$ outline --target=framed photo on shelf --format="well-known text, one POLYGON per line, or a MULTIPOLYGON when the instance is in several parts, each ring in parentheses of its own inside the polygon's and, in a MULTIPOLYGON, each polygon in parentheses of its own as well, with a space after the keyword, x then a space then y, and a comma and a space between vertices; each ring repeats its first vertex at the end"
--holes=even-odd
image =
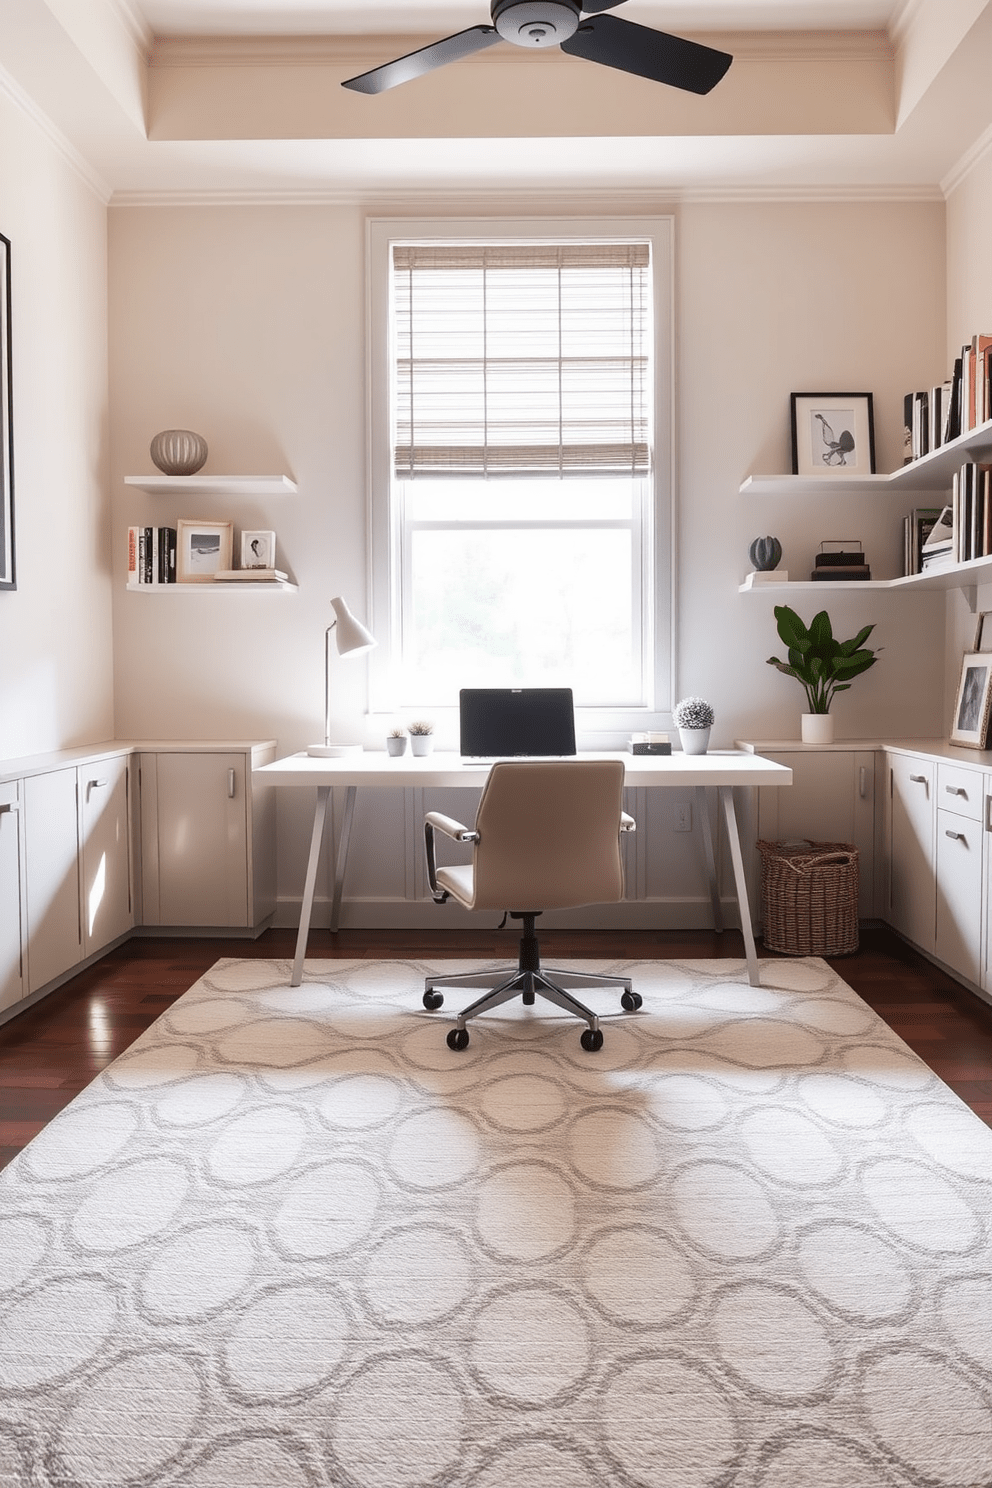
POLYGON ((217 570, 230 569, 232 564, 233 522, 217 522, 194 519, 180 519, 177 523, 177 581, 186 583, 212 582, 217 570))
POLYGON ((992 652, 975 651, 965 654, 954 707, 954 713, 949 742, 956 745, 979 749, 986 747, 992 698, 992 652))
POLYGON ((871 393, 804 393, 791 393, 791 419, 793 474, 829 478, 848 477, 875 473, 873 414, 873 398, 871 393))
POLYGON ((276 540, 274 531, 241 531, 241 542, 240 565, 242 569, 256 569, 275 568, 275 554, 276 540))
POLYGON ((13 484, 14 478, 12 432, 13 413, 11 381, 11 310, 10 241, 0 234, 0 590, 16 589, 14 535, 14 503, 13 484))

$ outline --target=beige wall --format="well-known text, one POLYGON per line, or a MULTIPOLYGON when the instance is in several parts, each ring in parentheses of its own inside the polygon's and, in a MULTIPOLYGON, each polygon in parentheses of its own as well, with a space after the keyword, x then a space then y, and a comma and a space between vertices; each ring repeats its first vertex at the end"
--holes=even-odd
MULTIPOLYGON (((364 213, 357 207, 121 207, 110 212, 110 323, 115 582, 114 647, 120 734, 181 737, 276 736, 282 752, 299 748, 321 732, 323 635, 330 595, 343 591, 362 615, 366 602, 364 213), (211 517, 277 531, 280 563, 300 584, 299 595, 207 593, 136 595, 123 592, 127 525, 172 522, 179 516, 211 517), (221 501, 190 511, 124 487, 122 477, 149 470, 148 443, 158 428, 195 427, 211 444, 207 472, 289 473, 299 484, 298 495, 221 501)), ((717 709, 717 744, 739 737, 797 737, 802 690, 763 663, 777 646, 770 598, 737 593, 754 535, 778 534, 793 578, 808 570, 822 538, 860 538, 879 577, 898 572, 904 498, 742 498, 737 487, 747 473, 788 471, 790 390, 871 390, 875 394, 879 468, 890 468, 900 456, 902 393, 935 380, 944 356, 944 223, 941 203, 694 204, 677 209, 678 642, 679 691, 709 696, 717 709)), ((800 595, 801 614, 824 602, 844 635, 873 620, 884 657, 836 706, 839 736, 942 733, 943 601, 942 596, 800 595)), ((401 899, 415 832, 403 802, 379 802, 366 816, 353 886, 371 900, 401 899)), ((382 748, 382 724, 364 718, 364 664, 335 666, 333 716, 345 735, 382 748)), ((298 894, 305 854, 306 800, 290 798, 281 810, 280 895, 298 894)), ((668 838, 647 878, 653 894, 679 896, 687 869, 668 838)))
POLYGON ((0 758, 14 758, 110 737, 114 731, 111 638, 111 527, 108 492, 106 208, 53 145, 8 96, 0 92, 0 231, 11 240, 17 591, 0 593, 0 758))

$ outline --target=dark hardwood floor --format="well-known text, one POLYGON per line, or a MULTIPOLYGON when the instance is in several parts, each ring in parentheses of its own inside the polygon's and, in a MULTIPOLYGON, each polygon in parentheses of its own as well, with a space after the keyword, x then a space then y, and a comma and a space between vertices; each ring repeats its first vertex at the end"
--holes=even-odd
MULTIPOLYGON (((4 1166, 81 1090, 220 957, 292 957, 296 935, 292 930, 270 930, 255 941, 228 939, 135 939, 112 952, 36 1005, 0 1028, 0 1167, 4 1166)), ((984 1121, 992 1126, 992 1010, 885 929, 863 930, 859 953, 830 961, 837 971, 984 1121)), ((549 931, 542 933, 542 952, 550 964, 557 957, 655 958, 659 959, 741 957, 744 948, 739 932, 549 931)), ((513 956, 517 934, 512 930, 447 932, 442 940, 431 931, 313 931, 308 948, 312 957, 376 957, 513 956)))

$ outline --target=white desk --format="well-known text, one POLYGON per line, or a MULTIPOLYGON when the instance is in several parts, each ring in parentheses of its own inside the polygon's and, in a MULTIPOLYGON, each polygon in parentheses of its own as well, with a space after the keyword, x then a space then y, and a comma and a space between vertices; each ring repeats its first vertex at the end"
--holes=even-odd
MULTIPOLYGON (((331 931, 337 930, 357 788, 481 787, 489 772, 489 764, 463 762, 458 754, 437 752, 425 757, 403 756, 396 760, 384 752, 368 752, 335 759, 318 759, 300 753, 261 767, 255 772, 276 785, 316 788, 317 796, 291 985, 301 984, 320 851, 330 791, 336 786, 346 789, 345 806, 336 859, 331 916, 331 931)), ((758 985, 758 969, 733 792, 733 786, 791 785, 793 771, 782 765, 742 751, 715 751, 705 755, 635 756, 628 753, 581 756, 623 758, 626 786, 632 788, 693 788, 697 793, 715 928, 723 929, 713 845, 704 794, 710 787, 717 790, 729 843, 750 984, 758 985)))

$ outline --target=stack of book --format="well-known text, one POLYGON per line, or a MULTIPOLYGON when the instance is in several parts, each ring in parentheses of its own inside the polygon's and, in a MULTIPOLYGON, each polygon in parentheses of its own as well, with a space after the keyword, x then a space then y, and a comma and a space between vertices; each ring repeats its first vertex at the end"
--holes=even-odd
POLYGON ((927 507, 914 509, 903 518, 904 536, 903 574, 909 575, 921 572, 924 565, 924 552, 934 528, 940 520, 946 508, 927 507))
POLYGON ((835 548, 826 543, 821 545, 821 551, 815 556, 815 566, 810 576, 812 581, 829 582, 838 582, 856 580, 870 581, 871 573, 860 544, 855 549, 841 545, 835 548))
POLYGON ((933 388, 906 394, 904 398, 904 463, 908 463, 992 419, 992 334, 976 334, 962 349, 961 355, 955 359, 951 378, 933 388))
POLYGON ((992 554, 992 500, 990 496, 990 477, 992 466, 966 461, 953 476, 951 508, 953 535, 953 562, 963 562, 992 554))
POLYGON ((218 582, 278 583, 287 581, 288 576, 285 572, 274 568, 239 569, 221 570, 214 573, 213 578, 218 582))
POLYGON ((954 552, 955 548, 952 506, 945 506, 940 512, 937 519, 921 546, 921 559, 919 571, 928 572, 951 566, 956 562, 954 552))
POLYGON ((170 584, 176 582, 176 553, 177 533, 174 527, 146 527, 130 526, 128 530, 128 584, 170 584))

